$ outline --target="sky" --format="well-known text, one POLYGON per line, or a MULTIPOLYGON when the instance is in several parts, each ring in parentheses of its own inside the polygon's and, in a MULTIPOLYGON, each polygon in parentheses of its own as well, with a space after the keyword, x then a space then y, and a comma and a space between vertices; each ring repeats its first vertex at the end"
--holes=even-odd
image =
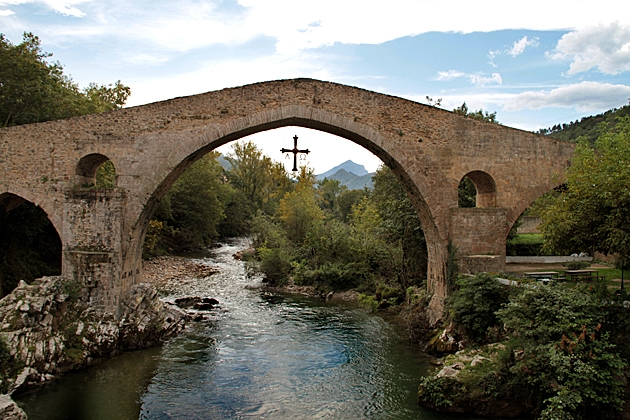
MULTIPOLYGON (((465 102, 471 110, 495 111, 500 124, 532 131, 571 121, 628 104, 630 97, 630 7, 622 0, 585 1, 531 0, 527 2, 411 0, 368 1, 362 0, 319 0, 315 2, 285 0, 0 0, 0 30, 14 45, 20 42, 24 31, 40 36, 42 46, 82 88, 90 83, 109 84, 119 80, 132 88, 127 107, 263 81, 303 77, 345 84, 425 103, 439 104, 449 111, 465 102)), ((257 134, 251 139, 273 159, 285 161, 289 171, 293 162, 282 158, 279 148, 292 147, 294 134, 299 136, 299 147, 312 150, 303 162, 321 173, 350 158, 373 172, 381 161, 352 142, 313 130, 290 127, 257 134)))

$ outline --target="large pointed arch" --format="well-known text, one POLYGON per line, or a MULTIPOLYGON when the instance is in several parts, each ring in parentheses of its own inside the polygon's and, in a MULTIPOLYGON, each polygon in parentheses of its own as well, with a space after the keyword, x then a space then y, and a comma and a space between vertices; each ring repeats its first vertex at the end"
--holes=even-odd
POLYGON ((161 200, 173 184, 190 165, 207 153, 225 144, 255 133, 285 126, 298 126, 330 133, 354 142, 373 153, 389 166, 400 181, 410 197, 420 219, 426 237, 430 264, 428 268, 428 275, 431 292, 438 292, 438 284, 443 275, 446 247, 445 235, 440 232, 440 226, 436 221, 424 196, 434 199, 424 173, 417 170, 417 166, 409 165, 409 158, 403 150, 393 145, 377 131, 366 125, 349 118, 307 106, 291 106, 262 112, 233 121, 223 126, 203 127, 200 135, 181 137, 176 141, 180 144, 161 166, 153 169, 154 173, 161 174, 162 178, 151 192, 146 191, 148 198, 134 226, 133 234, 135 246, 131 253, 138 260, 141 256, 143 240, 151 217, 161 200))

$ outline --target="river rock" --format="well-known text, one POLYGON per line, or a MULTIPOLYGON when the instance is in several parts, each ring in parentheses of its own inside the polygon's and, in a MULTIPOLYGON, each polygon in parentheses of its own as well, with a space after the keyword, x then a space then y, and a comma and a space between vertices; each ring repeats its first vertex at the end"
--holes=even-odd
POLYGON ((0 419, 7 420, 27 420, 27 416, 25 412, 13 401, 9 395, 3 394, 0 397, 0 419))
POLYGON ((471 389, 465 382, 461 373, 480 363, 494 363, 494 358, 498 357, 498 351, 501 347, 494 345, 489 345, 479 349, 463 350, 446 357, 444 361, 445 366, 436 373, 429 380, 440 387, 442 391, 437 391, 431 386, 427 387, 424 383, 420 385, 418 392, 418 404, 440 412, 465 413, 489 417, 510 418, 517 417, 527 413, 529 408, 525 406, 522 401, 500 401, 486 396, 482 396, 477 389, 471 389), (447 404, 435 399, 435 395, 443 395, 451 401, 447 404))
POLYGON ((12 357, 21 361, 27 370, 17 377, 9 379, 10 389, 15 390, 18 386, 38 384, 59 373, 84 367, 127 350, 134 350, 152 346, 177 333, 183 328, 186 315, 180 308, 163 304, 153 286, 143 283, 136 285, 123 297, 116 313, 97 313, 88 303, 86 291, 76 287, 68 287, 68 281, 57 277, 45 277, 34 281, 31 285, 21 282, 11 293, 0 300, 0 334, 6 342, 12 357), (65 290, 76 290, 66 294, 65 290))
POLYGON ((179 307, 185 309, 193 308, 199 310, 209 310, 214 308, 214 306, 219 304, 219 301, 213 298, 209 298, 207 297, 203 298, 196 296, 194 297, 184 297, 175 299, 175 304, 179 307))

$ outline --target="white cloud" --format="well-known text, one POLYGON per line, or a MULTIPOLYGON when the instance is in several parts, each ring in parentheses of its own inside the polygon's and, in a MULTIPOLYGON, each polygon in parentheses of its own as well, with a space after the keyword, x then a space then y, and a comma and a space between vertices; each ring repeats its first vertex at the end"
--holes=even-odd
POLYGON ((164 56, 148 54, 144 53, 145 54, 133 54, 126 57, 125 60, 126 61, 136 65, 142 65, 144 66, 148 65, 152 65, 164 63, 168 61, 168 58, 164 56))
POLYGON ((472 83, 478 86, 484 86, 490 84, 502 84, 502 76, 498 73, 492 73, 491 77, 487 77, 482 75, 470 75, 469 78, 472 83))
POLYGON ((466 73, 461 72, 456 70, 450 70, 448 71, 439 71, 438 74, 437 80, 442 81, 448 81, 461 77, 466 76, 466 73))
POLYGON ((467 33, 475 31, 490 31, 518 28, 537 30, 580 28, 601 22, 610 23, 616 18, 630 24, 630 14, 611 15, 609 11, 618 8, 618 0, 600 0, 594 9, 587 0, 575 0, 569 8, 565 2, 552 2, 540 0, 532 0, 516 14, 500 0, 487 0, 482 8, 468 0, 452 0, 446 7, 444 2, 436 0, 391 0, 387 2, 366 2, 362 0, 321 0, 317 2, 301 2, 293 0, 237 0, 238 4, 225 8, 228 3, 218 0, 156 0, 149 2, 133 2, 118 0, 0 0, 0 6, 28 1, 70 16, 87 17, 90 25, 104 25, 101 32, 135 38, 148 39, 165 48, 182 51, 215 44, 240 44, 259 37, 269 37, 275 40, 277 51, 286 54, 335 43, 360 44, 378 44, 402 37, 434 31, 444 32, 455 31, 467 33), (98 15, 107 16, 107 25, 99 21, 98 15))
POLYGON ((511 49, 507 53, 513 57, 515 57, 523 53, 526 47, 537 47, 539 44, 539 39, 536 37, 530 39, 526 36, 517 41, 516 41, 511 49))
MULTIPOLYGON (((93 1, 91 0, 0 0, 0 7, 8 5, 17 5, 31 3, 38 3, 42 4, 56 12, 64 15, 76 17, 84 17, 86 14, 74 6, 77 5, 93 1)), ((7 16, 7 14, 1 14, 5 11, 0 11, 0 16, 7 16)))
POLYGON ((488 57, 490 61, 487 63, 496 68, 497 66, 494 62, 494 60, 496 56, 501 54, 501 51, 497 50, 490 50, 488 53, 488 57))
POLYGON ((7 10, 0 10, 0 16, 10 16, 16 13, 9 9, 5 9, 7 10))
POLYGON ((607 74, 617 74, 624 71, 630 70, 630 24, 621 24, 617 21, 606 25, 590 26, 564 35, 559 41, 554 51, 547 54, 554 59, 563 59, 570 58, 572 62, 567 73, 572 74, 584 72, 594 67, 607 74))
POLYGON ((477 86, 484 86, 490 84, 502 84, 502 76, 498 73, 494 73, 489 77, 482 74, 470 74, 455 70, 450 70, 448 71, 438 71, 438 77, 434 80, 441 81, 450 81, 459 78, 464 77, 468 79, 473 84, 477 86))
POLYGON ((618 106, 625 103, 630 95, 630 86, 585 81, 578 84, 573 84, 559 87, 550 91, 535 91, 523 92, 516 95, 506 103, 504 109, 507 111, 517 111, 525 109, 539 109, 553 107, 569 108, 573 107, 580 111, 607 109, 618 106))
POLYGON ((43 2, 58 13, 69 16, 76 17, 83 17, 87 15, 73 5, 78 4, 84 3, 92 0, 80 0, 62 1, 50 0, 46 0, 43 2))
POLYGON ((197 94, 203 92, 265 81, 303 77, 342 82, 343 77, 339 75, 332 76, 322 65, 317 64, 321 61, 307 53, 301 53, 295 56, 290 57, 278 55, 253 59, 236 59, 210 63, 198 70, 169 77, 153 78, 143 78, 137 81, 127 81, 132 93, 127 103, 129 107, 181 96, 197 94))

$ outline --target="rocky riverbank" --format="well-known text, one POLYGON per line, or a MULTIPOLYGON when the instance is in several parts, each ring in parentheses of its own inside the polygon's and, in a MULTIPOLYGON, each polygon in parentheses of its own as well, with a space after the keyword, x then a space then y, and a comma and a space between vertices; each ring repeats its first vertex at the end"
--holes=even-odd
MULTIPOLYGON (((22 281, 11 293, 0 300, 0 335, 10 355, 4 366, 2 391, 9 395, 19 389, 40 384, 60 373, 89 366, 127 350, 134 350, 152 346, 177 333, 184 327, 185 312, 175 306, 166 304, 161 301, 154 286, 144 283, 134 286, 122 300, 117 314, 103 314, 95 311, 88 303, 87 291, 74 282, 55 277, 46 277, 36 280, 30 285, 22 281), (8 372, 8 366, 12 366, 12 372, 8 372)), ((7 418, 24 418, 12 412, 7 418)))
POLYGON ((154 285, 157 289, 162 289, 166 287, 175 280, 180 281, 187 281, 203 277, 207 277, 218 272, 217 268, 181 257, 163 256, 144 261, 143 268, 143 282, 154 285))

